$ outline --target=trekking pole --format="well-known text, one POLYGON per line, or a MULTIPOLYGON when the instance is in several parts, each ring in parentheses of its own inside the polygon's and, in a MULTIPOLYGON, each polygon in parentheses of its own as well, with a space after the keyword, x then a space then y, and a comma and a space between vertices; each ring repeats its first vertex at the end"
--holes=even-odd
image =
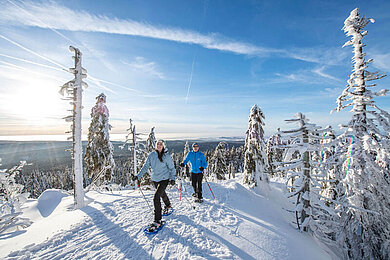
POLYGON ((182 181, 180 184, 180 200, 181 202, 182 194, 182 181))
POLYGON ((135 181, 138 187, 141 192, 141 193, 143 196, 147 204, 151 211, 152 211, 152 209, 147 200, 143 192, 142 193, 142 189, 141 189, 139 184, 137 179, 136 181, 135 181))
MULTIPOLYGON (((183 196, 191 206, 194 210, 195 209, 195 205, 194 207, 193 205, 188 199, 186 196, 183 196)), ((180 192, 180 190, 175 186, 178 191, 180 192)))
POLYGON ((216 197, 215 197, 213 192, 210 186, 208 181, 207 180, 205 173, 204 176, 206 183, 207 183, 210 190, 213 196, 215 201, 217 201, 216 197))

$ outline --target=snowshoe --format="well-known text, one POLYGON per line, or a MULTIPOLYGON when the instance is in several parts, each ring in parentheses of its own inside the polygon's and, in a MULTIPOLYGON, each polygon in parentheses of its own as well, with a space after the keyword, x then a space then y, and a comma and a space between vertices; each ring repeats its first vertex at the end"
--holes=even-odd
POLYGON ((194 193, 193 192, 192 197, 196 197, 195 198, 198 196, 196 195, 198 194, 194 193))
POLYGON ((201 199, 197 198, 193 201, 197 203, 201 203, 204 201, 202 200, 204 199, 200 198, 201 199))
POLYGON ((165 207, 162 212, 162 216, 167 216, 172 214, 174 210, 171 206, 169 207, 165 207))
POLYGON ((154 222, 144 229, 144 233, 147 234, 155 234, 161 230, 164 226, 166 223, 165 221, 161 220, 158 222, 154 222))

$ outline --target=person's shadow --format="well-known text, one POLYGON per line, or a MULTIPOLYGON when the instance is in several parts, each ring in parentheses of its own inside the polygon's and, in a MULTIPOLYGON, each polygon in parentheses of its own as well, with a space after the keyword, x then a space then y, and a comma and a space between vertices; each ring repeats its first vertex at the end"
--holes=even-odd
MULTIPOLYGON (((95 226, 110 240, 111 244, 115 246, 118 250, 124 254, 126 258, 142 259, 150 257, 150 253, 141 247, 129 234, 130 233, 126 231, 119 225, 114 223, 109 219, 107 218, 105 214, 95 208, 88 206, 80 209, 87 214, 94 223, 95 226)), ((100 203, 104 209, 109 215, 113 216, 116 213, 107 205, 112 205, 113 201, 112 203, 100 203)), ((95 247, 95 251, 96 250, 100 249, 95 247)), ((104 247, 104 245, 101 246, 104 247)))

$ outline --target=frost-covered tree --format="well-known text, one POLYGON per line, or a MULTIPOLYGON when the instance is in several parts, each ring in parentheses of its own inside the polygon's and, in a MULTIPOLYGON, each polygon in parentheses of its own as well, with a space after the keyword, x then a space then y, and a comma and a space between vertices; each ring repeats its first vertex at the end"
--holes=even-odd
POLYGON ((148 137, 146 141, 146 151, 149 153, 155 150, 155 147, 157 140, 155 136, 155 132, 154 131, 155 127, 152 127, 148 137))
POLYGON ((345 20, 343 29, 347 36, 351 36, 351 40, 347 41, 343 47, 349 45, 353 46, 353 70, 348 81, 347 86, 337 100, 338 105, 336 109, 338 111, 351 106, 352 118, 344 127, 346 131, 338 138, 342 152, 340 165, 344 172, 343 183, 346 191, 340 199, 349 206, 343 207, 342 216, 342 228, 337 239, 345 249, 346 257, 350 259, 390 259, 390 194, 389 169, 384 167, 383 158, 389 158, 389 140, 387 136, 390 131, 390 114, 378 107, 373 100, 373 96, 384 96, 388 90, 382 90, 374 93, 370 88, 376 86, 370 82, 384 77, 377 72, 371 72, 366 69, 373 60, 366 60, 363 50, 364 45, 362 41, 367 32, 363 28, 370 22, 375 20, 361 17, 357 8, 351 12, 349 17, 345 20))
POLYGON ((314 124, 310 124, 308 119, 302 113, 298 113, 294 119, 285 120, 288 123, 297 123, 299 128, 278 132, 283 139, 295 141, 281 146, 292 151, 297 151, 297 156, 293 158, 285 157, 287 160, 280 163, 275 163, 275 165, 282 165, 281 170, 286 171, 288 179, 290 193, 289 197, 295 199, 295 208, 296 222, 300 230, 313 232, 322 237, 326 234, 334 232, 331 225, 329 215, 335 215, 335 212, 325 204, 325 200, 321 199, 320 193, 322 185, 321 181, 326 174, 318 167, 318 158, 317 154, 320 148, 320 134, 325 130, 321 130, 314 124))
MULTIPOLYGON (((269 138, 267 142, 266 149, 267 156, 269 165, 269 174, 272 176, 278 175, 277 174, 275 165, 273 165, 273 162, 280 162, 283 160, 283 156, 284 150, 281 148, 282 144, 280 133, 276 133, 269 138)), ((278 132, 281 130, 279 129, 278 128, 278 132)))
POLYGON ((338 196, 342 193, 342 186, 340 181, 343 177, 339 174, 342 172, 341 168, 337 166, 340 160, 340 153, 338 152, 337 145, 336 135, 334 131, 331 126, 327 126, 325 131, 323 133, 321 141, 321 148, 318 154, 318 168, 322 168, 320 169, 327 174, 324 178, 322 189, 320 194, 328 199, 328 205, 333 204, 332 201, 337 200, 338 196))
POLYGON ((22 213, 21 209, 21 205, 28 199, 29 193, 22 193, 23 185, 16 183, 15 180, 16 175, 19 175, 22 169, 26 165, 26 161, 21 161, 19 165, 14 167, 10 169, 6 169, 0 170, 0 233, 7 231, 12 231, 27 227, 31 224, 31 220, 19 217, 22 213))
MULTIPOLYGON (((152 127, 147 139, 146 142, 145 147, 144 145, 140 143, 137 145, 139 154, 139 162, 138 167, 142 167, 150 153, 155 150, 156 147, 155 147, 157 140, 155 136, 155 132, 154 131, 155 127, 152 127)), ((140 181, 141 185, 148 185, 152 184, 152 181, 150 175, 151 170, 149 169, 147 173, 144 174, 140 181)))
POLYGON ((96 97, 96 104, 91 110, 91 121, 88 134, 88 143, 84 159, 86 163, 88 177, 93 179, 91 181, 95 183, 100 186, 104 181, 110 181, 115 164, 113 157, 113 146, 110 141, 109 132, 111 130, 111 126, 109 123, 109 112, 106 103, 106 96, 102 93, 96 97))
POLYGON ((236 174, 235 169, 235 168, 233 163, 230 163, 228 167, 229 177, 229 179, 235 178, 235 172, 236 174))
POLYGON ((248 129, 246 133, 245 148, 244 176, 243 183, 252 186, 257 186, 259 181, 264 181, 268 182, 268 162, 266 152, 266 147, 264 137, 264 132, 263 127, 265 118, 263 113, 260 108, 255 104, 250 111, 248 129))
POLYGON ((72 107, 72 114, 63 118, 68 122, 72 122, 71 129, 72 130, 66 133, 72 133, 72 137, 67 139, 72 140, 72 148, 71 152, 72 160, 72 167, 74 174, 74 202, 75 208, 82 208, 84 205, 83 171, 82 152, 82 143, 81 139, 82 131, 82 126, 81 122, 82 116, 82 93, 84 87, 85 89, 88 85, 82 80, 87 77, 87 71, 82 66, 82 54, 80 50, 72 46, 69 46, 69 50, 74 53, 73 59, 75 63, 75 67, 69 69, 70 73, 74 74, 74 79, 64 84, 59 91, 63 95, 68 94, 65 100, 69 100, 72 107))
POLYGON ((217 146, 210 161, 210 166, 211 173, 209 170, 209 175, 212 174, 213 178, 217 179, 218 180, 225 180, 228 175, 228 165, 226 161, 225 153, 227 149, 227 143, 225 142, 220 142, 217 146))
POLYGON ((236 154, 235 159, 236 163, 235 170, 237 172, 243 172, 244 166, 244 155, 245 157, 244 145, 240 146, 236 149, 236 154))

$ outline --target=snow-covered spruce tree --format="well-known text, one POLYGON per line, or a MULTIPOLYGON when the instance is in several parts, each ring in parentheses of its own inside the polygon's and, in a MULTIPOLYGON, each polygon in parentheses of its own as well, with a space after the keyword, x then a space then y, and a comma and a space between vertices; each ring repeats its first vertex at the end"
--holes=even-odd
POLYGON ((84 159, 86 163, 88 177, 92 179, 92 183, 95 183, 100 186, 104 181, 110 181, 115 164, 113 157, 113 146, 110 141, 109 132, 111 130, 111 126, 109 123, 109 112, 106 104, 106 96, 102 93, 96 97, 97 101, 95 106, 91 110, 91 121, 88 134, 88 143, 84 159))
POLYGON ((221 180, 225 180, 228 175, 228 164, 226 163, 225 152, 227 148, 227 143, 225 142, 220 142, 217 146, 210 161, 211 169, 211 173, 210 171, 209 175, 211 174, 213 179, 221 180))
POLYGON ((322 189, 320 194, 328 199, 327 205, 334 205, 333 201, 337 200, 343 189, 340 181, 343 177, 339 174, 342 172, 341 168, 337 166, 339 163, 341 154, 338 152, 337 145, 336 135, 334 131, 331 126, 327 126, 323 134, 321 142, 321 148, 318 154, 318 168, 322 168, 320 169, 327 174, 324 177, 322 189))
POLYGON ((279 163, 275 162, 275 165, 283 165, 278 170, 286 171, 288 179, 290 194, 288 195, 290 198, 295 197, 295 206, 296 222, 300 230, 313 232, 318 237, 322 238, 331 236, 334 231, 330 222, 330 215, 335 215, 334 211, 330 208, 326 206, 320 195, 322 184, 320 181, 324 179, 325 173, 318 168, 318 156, 316 156, 320 147, 320 134, 325 130, 321 130, 314 124, 310 124, 306 118, 302 113, 298 113, 294 119, 284 120, 289 123, 298 123, 298 128, 286 131, 279 132, 283 141, 284 139, 295 141, 280 146, 294 152, 297 156, 290 160, 287 156, 285 161, 279 163))
POLYGON ((245 150, 244 152, 245 146, 243 145, 241 146, 239 146, 236 150, 236 155, 235 160, 237 164, 236 165, 236 172, 243 172, 244 166, 244 162, 245 150))
POLYGON ((268 173, 269 167, 266 152, 266 147, 264 137, 264 132, 263 127, 265 118, 263 113, 259 107, 255 104, 250 111, 248 129, 246 133, 245 148, 244 175, 243 183, 252 186, 258 186, 258 181, 262 181, 269 182, 268 173))
MULTIPOLYGON (((267 142, 266 149, 267 156, 269 165, 269 173, 272 177, 277 175, 281 175, 281 172, 276 172, 276 168, 273 164, 273 162, 281 162, 283 159, 283 155, 284 151, 281 147, 282 143, 280 134, 276 133, 269 138, 267 142)), ((278 129, 279 133, 280 129, 278 129)))
MULTIPOLYGON (((140 143, 137 145, 139 153, 139 163, 138 167, 142 167, 150 153, 155 150, 155 147, 157 140, 155 136, 155 132, 154 131, 155 127, 152 127, 148 137, 146 141, 146 145, 144 147, 144 145, 140 143)), ((143 176, 140 181, 141 185, 151 185, 152 181, 150 175, 150 170, 151 172, 150 168, 147 173, 143 175, 143 176)))
POLYGON ((233 163, 231 162, 228 167, 228 171, 229 173, 228 178, 230 179, 235 178, 235 172, 236 174, 235 168, 233 163))
POLYGON ((122 176, 126 175, 126 183, 130 183, 131 181, 130 175, 133 174, 137 174, 136 170, 134 170, 136 163, 137 165, 134 145, 135 141, 135 125, 133 125, 133 121, 130 117, 129 122, 129 128, 125 130, 127 131, 127 132, 124 143, 118 147, 122 150, 127 146, 127 148, 130 152, 132 156, 129 158, 133 158, 130 160, 125 162, 124 168, 128 170, 127 171, 126 173, 122 173, 122 176))
POLYGON ((0 170, 0 234, 6 231, 14 231, 20 228, 24 228, 30 225, 31 221, 27 219, 19 217, 22 213, 21 209, 21 205, 28 199, 29 193, 22 193, 23 185, 15 183, 15 179, 16 175, 19 175, 22 169, 26 165, 26 161, 21 161, 19 165, 14 167, 10 169, 6 169, 0 170))
POLYGON ((343 182, 345 186, 344 202, 349 205, 342 210, 342 228, 337 239, 344 246, 346 259, 390 259, 390 194, 389 171, 380 160, 389 156, 389 140, 387 136, 390 131, 390 114, 376 106, 373 97, 386 95, 387 90, 382 90, 378 92, 374 92, 368 89, 376 85, 369 82, 384 77, 377 72, 372 73, 366 69, 373 59, 365 60, 362 39, 368 33, 363 28, 370 22, 375 20, 361 17, 357 8, 351 12, 349 17, 345 20, 343 29, 347 36, 351 36, 351 40, 345 43, 344 46, 352 45, 354 55, 352 59, 354 67, 347 86, 337 100, 338 105, 335 110, 339 111, 347 107, 352 107, 352 118, 345 127, 344 133, 339 136, 340 145, 343 150, 341 164, 346 173, 343 182), (353 151, 351 158, 348 150, 351 143, 353 151))
POLYGON ((147 140, 146 141, 146 151, 149 153, 155 150, 155 147, 157 140, 155 136, 155 135, 154 131, 155 127, 152 127, 147 140))
POLYGON ((229 165, 230 163, 229 170, 229 176, 232 176, 234 179, 235 177, 235 173, 240 171, 239 169, 240 165, 238 151, 236 148, 236 147, 233 146, 229 152, 230 156, 230 160, 229 165))

